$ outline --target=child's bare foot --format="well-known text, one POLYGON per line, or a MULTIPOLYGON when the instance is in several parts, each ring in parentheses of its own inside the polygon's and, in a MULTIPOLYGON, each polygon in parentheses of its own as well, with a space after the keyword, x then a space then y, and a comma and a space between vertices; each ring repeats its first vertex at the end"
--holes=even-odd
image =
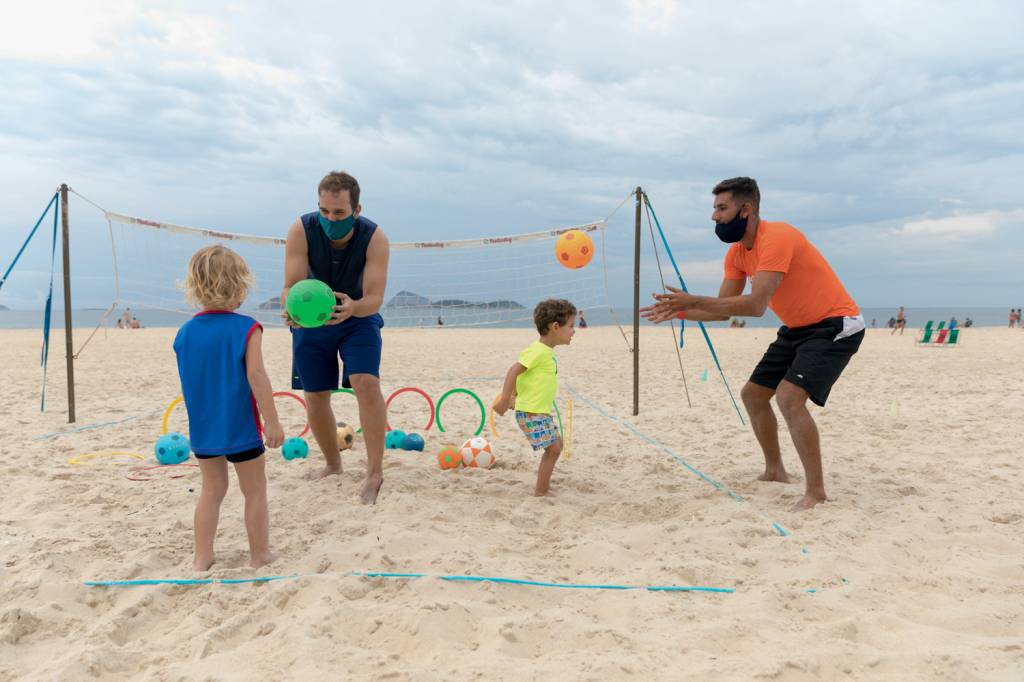
POLYGON ((276 559, 275 555, 269 551, 258 555, 251 556, 249 564, 251 568, 259 568, 272 562, 276 559))
POLYGON ((324 468, 319 470, 310 472, 306 474, 306 479, 310 481, 317 481, 332 475, 340 475, 342 472, 342 468, 340 464, 336 466, 325 465, 324 468))
POLYGON ((821 503, 827 502, 827 496, 807 493, 801 500, 791 507, 790 511, 802 511, 810 509, 821 503))
POLYGON ((765 469, 767 470, 756 479, 759 481, 789 483, 791 482, 787 473, 784 469, 765 469))
POLYGON ((193 571, 204 572, 208 571, 215 561, 212 555, 208 557, 196 555, 194 559, 193 567, 193 571))
POLYGON ((367 475, 362 485, 359 495, 362 504, 369 505, 375 504, 384 480, 382 474, 367 475))
POLYGON ((537 497, 547 497, 551 498, 559 496, 556 492, 549 489, 542 491, 538 489, 535 489, 534 496, 537 497))

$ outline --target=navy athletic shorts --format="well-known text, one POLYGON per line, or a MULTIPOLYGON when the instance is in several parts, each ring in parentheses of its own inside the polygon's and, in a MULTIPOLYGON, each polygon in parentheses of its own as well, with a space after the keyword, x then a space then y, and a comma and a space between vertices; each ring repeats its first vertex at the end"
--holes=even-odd
POLYGON ((381 359, 383 319, 378 313, 364 318, 352 317, 337 325, 314 328, 291 328, 293 352, 292 389, 319 392, 337 389, 339 380, 339 357, 343 365, 342 387, 351 388, 349 377, 355 374, 368 374, 378 377, 381 359))

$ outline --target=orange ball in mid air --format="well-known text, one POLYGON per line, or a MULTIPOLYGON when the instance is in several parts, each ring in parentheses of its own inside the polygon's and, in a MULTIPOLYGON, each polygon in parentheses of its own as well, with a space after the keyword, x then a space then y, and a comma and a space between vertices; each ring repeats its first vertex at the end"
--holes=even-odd
POLYGON ((556 242, 555 251, 558 262, 566 268, 577 269, 584 267, 590 262, 594 254, 594 245, 592 239, 584 232, 580 230, 570 230, 560 235, 556 242))

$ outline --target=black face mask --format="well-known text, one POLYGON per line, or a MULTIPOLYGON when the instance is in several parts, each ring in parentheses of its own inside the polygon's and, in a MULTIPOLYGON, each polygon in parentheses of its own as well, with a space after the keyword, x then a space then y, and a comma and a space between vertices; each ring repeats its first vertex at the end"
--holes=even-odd
POLYGON ((726 243, 734 243, 742 240, 745 234, 747 226, 747 218, 741 217, 741 210, 734 219, 725 223, 716 223, 715 231, 720 240, 726 243))

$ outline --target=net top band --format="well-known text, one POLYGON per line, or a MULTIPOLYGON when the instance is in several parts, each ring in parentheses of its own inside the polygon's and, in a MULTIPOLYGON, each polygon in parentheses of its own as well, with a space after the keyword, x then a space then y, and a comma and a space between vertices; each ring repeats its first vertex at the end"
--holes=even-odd
MULTIPOLYGON (((520 234, 459 240, 412 242, 392 242, 389 247, 393 250, 443 249, 495 246, 548 239, 572 230, 579 230, 585 232, 592 232, 605 228, 604 219, 583 224, 520 234)), ((227 232, 179 225, 135 217, 109 211, 105 211, 105 216, 110 221, 147 229, 159 230, 220 240, 241 242, 266 246, 284 246, 286 240, 282 238, 227 232)))

